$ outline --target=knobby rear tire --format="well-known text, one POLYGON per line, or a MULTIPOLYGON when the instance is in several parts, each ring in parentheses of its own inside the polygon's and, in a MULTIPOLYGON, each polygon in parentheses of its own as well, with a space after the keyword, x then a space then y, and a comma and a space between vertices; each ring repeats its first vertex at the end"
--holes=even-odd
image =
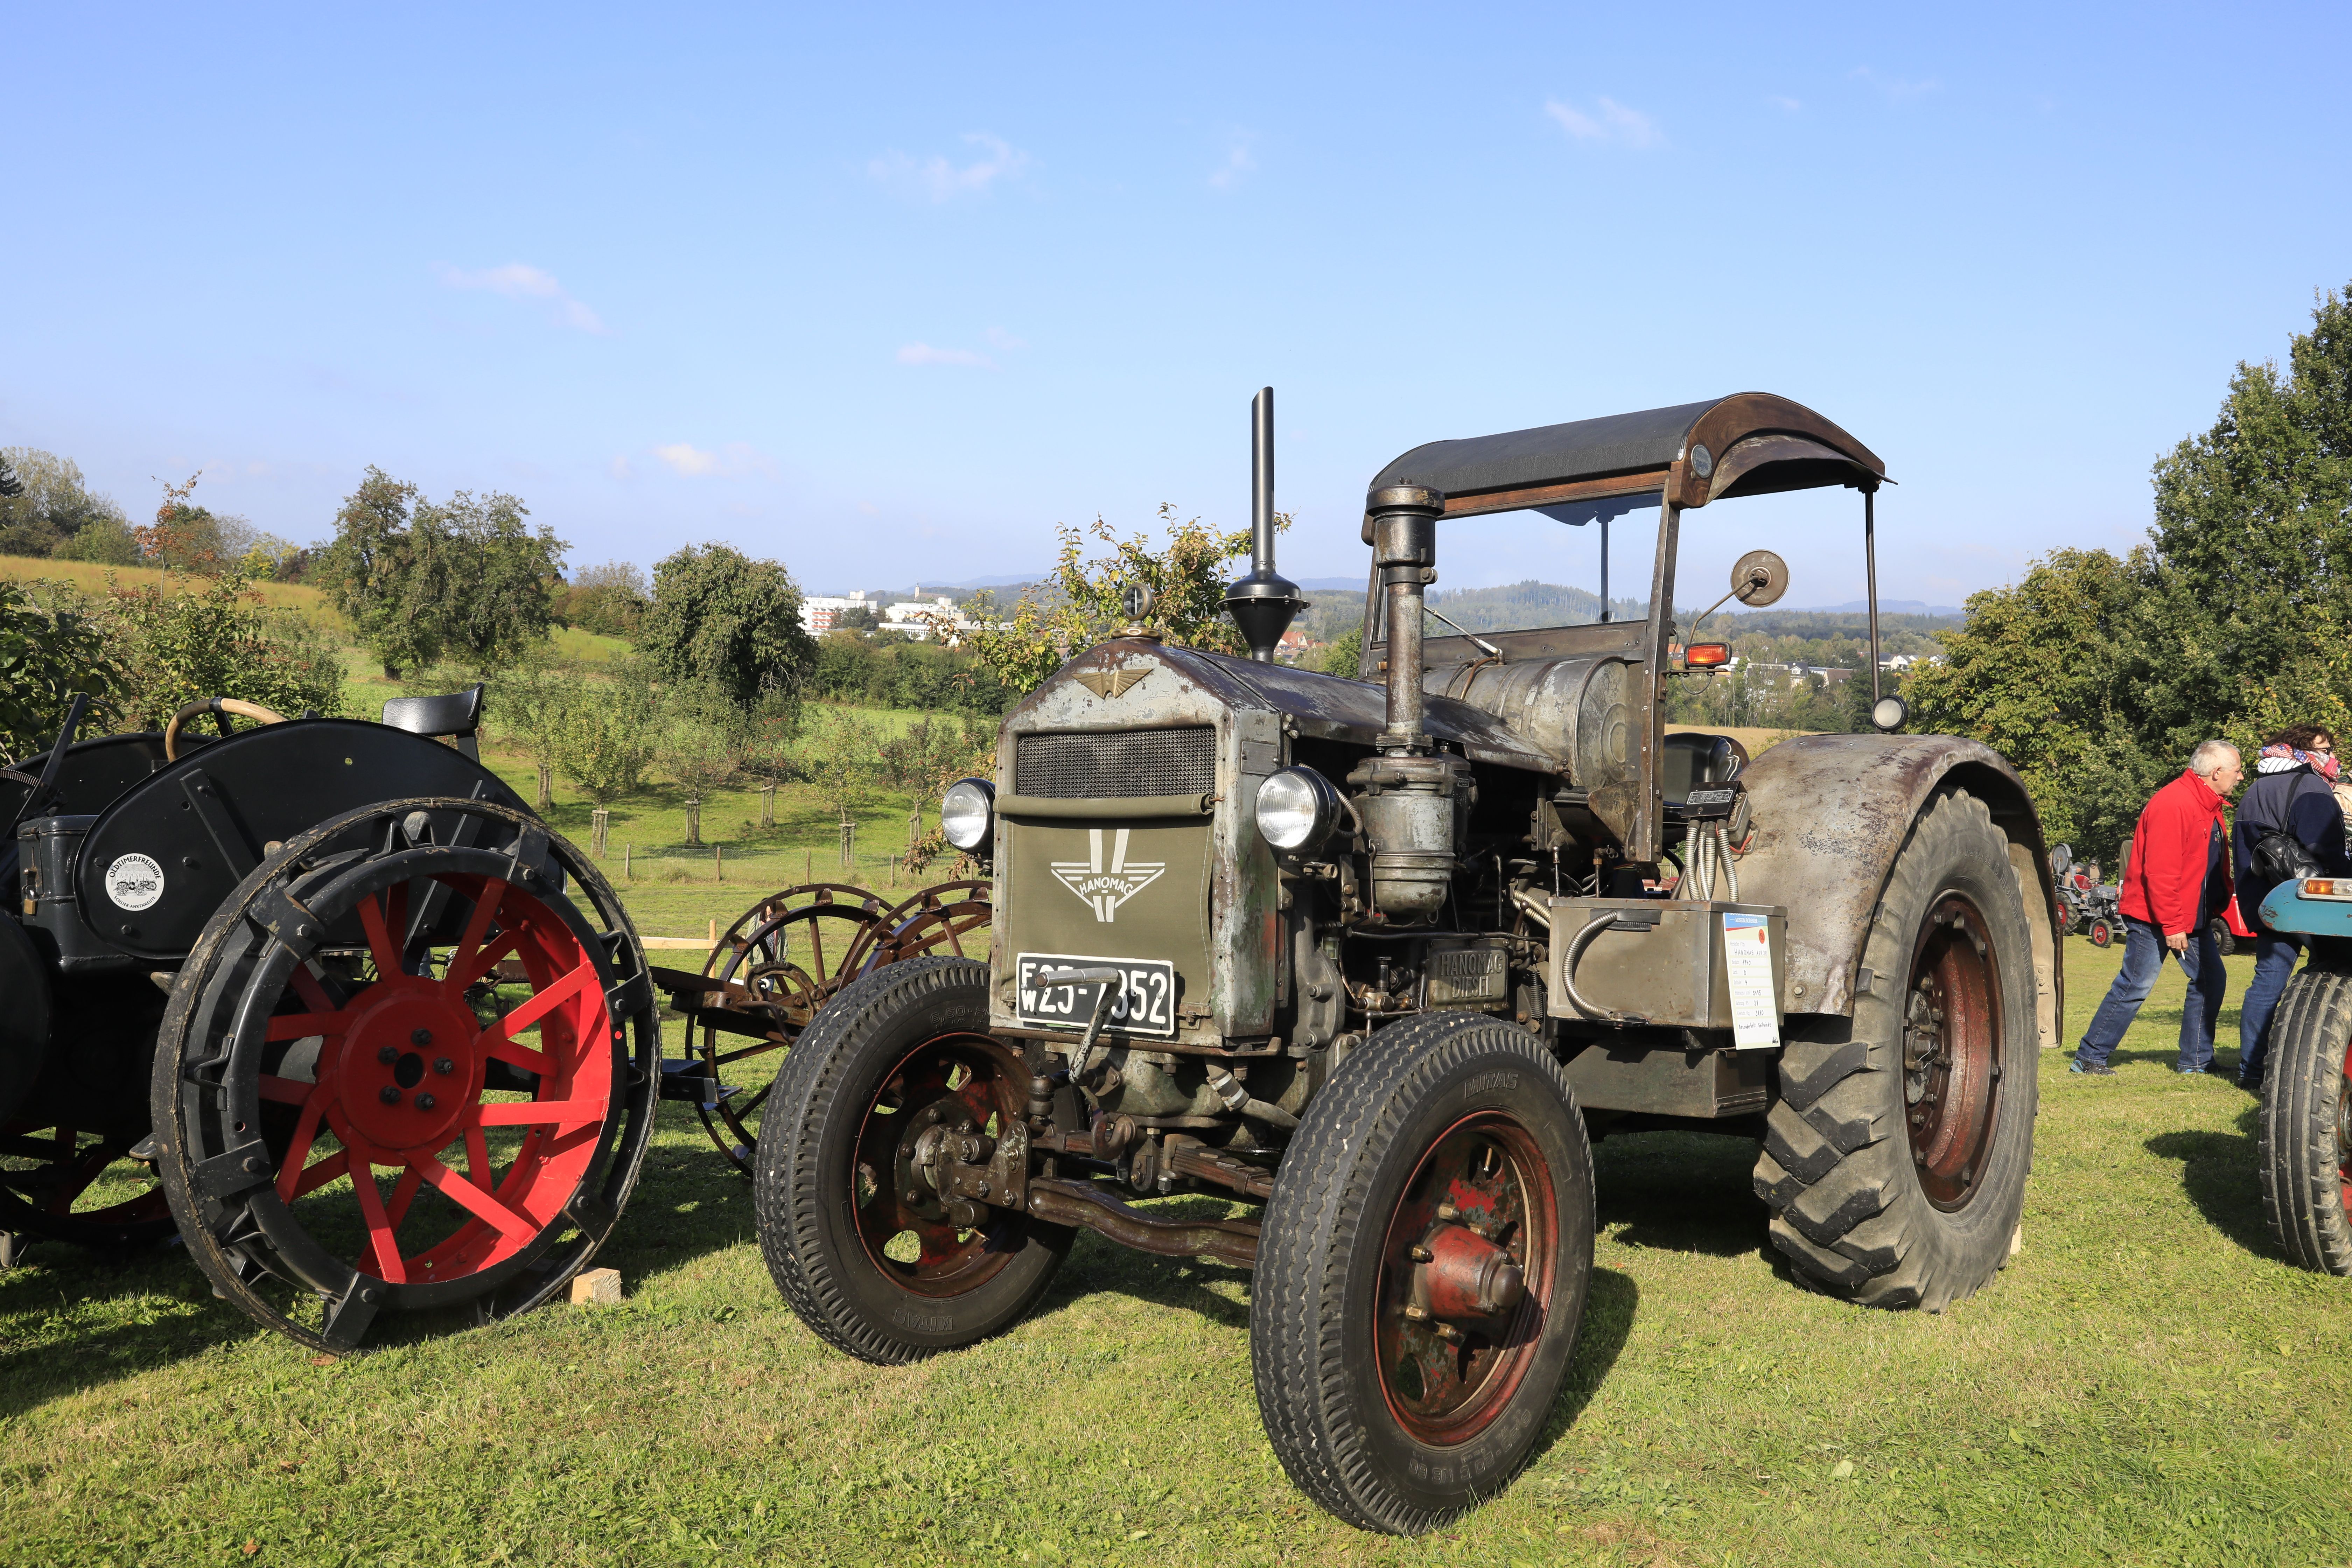
POLYGON ((2338 1276, 2352 1276, 2352 1193, 2347 1185, 2345 1128, 2348 1042, 2352 1042, 2352 973, 2308 969, 2290 979, 2275 1014, 2258 1117, 2258 1162, 2265 1214, 2289 1261, 2302 1268, 2338 1276))
POLYGON ((1779 1068, 1781 1096, 1771 1109, 1753 1184, 1772 1211, 1769 1237, 1802 1278, 1824 1290, 1872 1306, 1938 1310, 1973 1295, 2005 1266, 2021 1215, 2037 1102, 2036 989, 2027 915, 2008 858, 2009 841, 1981 801, 1955 790, 1925 810, 1895 861, 1875 913, 1862 961, 1876 976, 1869 992, 1855 997, 1853 1017, 1817 1022, 1786 1043, 1779 1068), (1997 977, 1997 1037, 1990 1046, 1992 1127, 1964 1202, 1943 1207, 1929 1199, 1909 1134, 1905 1035, 1916 957, 1932 935, 1927 922, 1956 896, 1973 907, 1988 930, 1997 977))

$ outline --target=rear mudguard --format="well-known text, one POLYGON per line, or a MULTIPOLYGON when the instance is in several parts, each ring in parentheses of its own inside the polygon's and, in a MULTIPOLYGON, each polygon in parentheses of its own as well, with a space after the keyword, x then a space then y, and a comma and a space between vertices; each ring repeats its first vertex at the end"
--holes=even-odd
POLYGON ((1861 953, 1894 861, 1925 807, 1939 791, 1962 787, 1984 802, 2010 840, 2010 858, 2032 932, 2040 1044, 2057 1046, 2063 1012, 2062 914, 2041 826, 2026 790, 2004 757, 1980 742, 1950 736, 1817 735, 1781 741, 1742 773, 1757 826, 1748 851, 1737 862, 1740 900, 1786 908, 1788 949, 1783 1007, 1790 1014, 1852 1015, 1861 953))

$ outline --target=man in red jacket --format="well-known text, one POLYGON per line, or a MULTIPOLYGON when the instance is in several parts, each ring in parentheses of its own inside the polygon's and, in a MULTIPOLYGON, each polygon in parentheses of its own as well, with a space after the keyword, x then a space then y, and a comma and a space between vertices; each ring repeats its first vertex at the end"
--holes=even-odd
POLYGON ((2070 1069, 2079 1074, 2113 1075, 2108 1060, 2151 990, 2168 952, 2178 958, 2189 980, 2177 1070, 2185 1074, 2208 1072, 2212 1065, 2214 1035, 2227 978, 2210 928, 2210 918, 2227 906, 2231 892, 2226 819, 2228 800, 2244 776, 2239 752, 2227 742, 2210 739, 2198 745, 2183 775, 2158 790, 2144 808, 2135 828, 2120 897, 2126 938, 2122 969, 2086 1029, 2070 1069))

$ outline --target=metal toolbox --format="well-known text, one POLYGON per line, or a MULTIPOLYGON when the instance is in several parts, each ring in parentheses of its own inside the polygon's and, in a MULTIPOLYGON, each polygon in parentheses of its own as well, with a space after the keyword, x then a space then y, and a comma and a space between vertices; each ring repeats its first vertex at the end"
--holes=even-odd
POLYGON ((1560 898, 1550 900, 1551 928, 1548 976, 1548 1010, 1553 1016, 1572 1020, 1718 1030, 1733 1028, 1729 968, 1722 933, 1725 915, 1763 917, 1769 942, 1774 1017, 1785 1014, 1786 912, 1783 908, 1718 901, 1560 898), (1579 1010, 1570 998, 1571 988, 1601 1016, 1596 1019, 1579 1010), (1578 939, 1604 916, 1614 918, 1587 942, 1578 939))

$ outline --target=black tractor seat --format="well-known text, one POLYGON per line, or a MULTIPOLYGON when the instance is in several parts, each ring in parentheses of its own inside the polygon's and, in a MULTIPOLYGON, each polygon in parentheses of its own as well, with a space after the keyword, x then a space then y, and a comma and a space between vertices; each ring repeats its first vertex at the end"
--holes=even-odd
POLYGON ((486 685, 479 682, 465 691, 444 695, 395 698, 384 702, 381 720, 384 725, 425 736, 453 738, 457 749, 476 762, 479 760, 478 734, 484 705, 486 685))
POLYGON ((1661 792, 1667 806, 1684 806, 1692 790, 1724 784, 1735 779, 1749 760, 1747 749, 1731 736, 1701 732, 1680 732, 1664 735, 1660 762, 1661 792))

